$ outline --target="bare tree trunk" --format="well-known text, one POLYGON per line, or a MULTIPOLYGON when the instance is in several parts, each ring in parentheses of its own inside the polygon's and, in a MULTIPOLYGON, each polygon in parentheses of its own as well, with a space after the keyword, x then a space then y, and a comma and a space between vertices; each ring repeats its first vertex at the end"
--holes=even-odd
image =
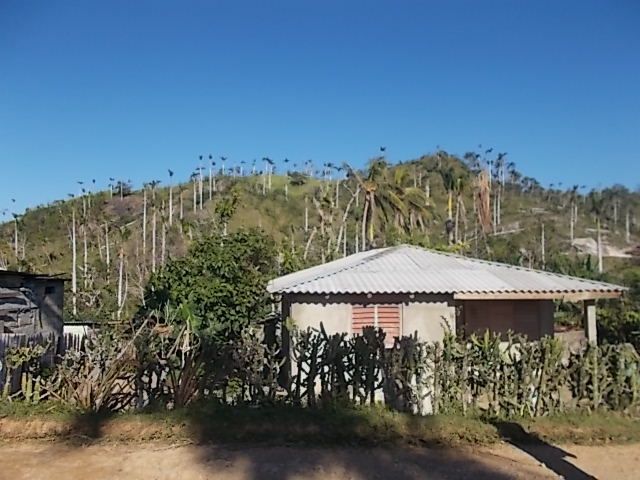
POLYGON ((166 254, 166 224, 163 220, 162 225, 162 230, 161 251, 161 264, 163 265, 165 264, 166 254))
POLYGON ((455 217, 454 226, 454 243, 458 243, 459 241, 459 210, 460 198, 456 197, 455 217))
POLYGON ((367 224, 367 217, 369 212, 370 204, 369 206, 370 202, 366 200, 366 195, 368 194, 365 194, 365 201, 363 214, 362 225, 362 233, 361 250, 364 251, 366 250, 366 244, 367 224))
POLYGON ((343 240, 343 257, 346 257, 347 255, 347 235, 346 228, 344 233, 343 240))
POLYGON ((202 165, 199 169, 199 192, 200 210, 204 209, 203 208, 203 184, 202 165))
POLYGON ((263 179, 262 186, 262 192, 263 196, 266 195, 266 185, 267 167, 268 165, 265 161, 265 167, 263 171, 263 176, 262 181, 263 179))
POLYGON ((541 225, 541 253, 542 269, 544 270, 546 266, 546 255, 545 234, 545 226, 543 222, 541 225))
POLYGON ((147 214, 147 191, 145 186, 143 193, 143 215, 142 226, 143 248, 143 264, 147 263, 146 262, 146 240, 147 234, 146 236, 147 214))
POLYGON ((179 194, 179 219, 182 220, 183 220, 184 216, 184 201, 182 191, 180 191, 179 194))
POLYGON ((208 198, 210 202, 212 199, 213 187, 213 183, 212 167, 210 167, 209 169, 209 173, 208 186, 209 192, 208 198))
POLYGON ((124 288, 124 249, 121 244, 119 255, 119 267, 118 278, 117 301, 118 305, 117 314, 117 319, 120 320, 122 311, 124 304, 125 295, 124 288))
POLYGON ((574 211, 574 207, 573 200, 570 206, 570 244, 573 245, 575 236, 575 224, 574 211))
POLYGON ((157 237, 156 233, 157 227, 157 215, 155 205, 153 209, 152 222, 152 272, 156 272, 156 246, 157 242, 156 241, 157 237))
POLYGON ((85 218, 85 222, 82 226, 83 238, 83 285, 86 291, 87 286, 88 276, 88 248, 87 241, 86 222, 85 218))
POLYGON ((603 273, 603 254, 602 250, 601 227, 601 222, 599 216, 596 221, 597 223, 597 245, 598 267, 598 271, 599 273, 603 273))
POLYGON ((308 204, 308 197, 305 197, 305 208, 304 227, 305 233, 308 232, 309 226, 308 204))
POLYGON ((625 239, 627 244, 631 243, 630 232, 630 211, 628 208, 626 213, 625 220, 625 239))
POLYGON ((173 188, 171 184, 169 187, 169 226, 172 226, 173 220, 173 193, 172 195, 173 188))
POLYGON ((306 260, 308 255, 309 250, 313 239, 314 238, 317 231, 317 227, 314 227, 307 241, 304 252, 303 256, 303 260, 306 260))
POLYGON ((359 253, 359 244, 360 232, 358 226, 358 222, 356 222, 355 227, 355 234, 354 239, 355 253, 359 253))
POLYGON ((195 177, 194 176, 193 183, 193 212, 196 213, 197 209, 197 181, 195 177))
POLYGON ((77 315, 77 251, 76 230, 75 207, 73 207, 72 212, 72 226, 71 231, 72 253, 72 304, 73 312, 74 316, 77 315))
POLYGON ((341 242, 344 236, 344 242, 343 250, 346 257, 346 236, 347 238, 346 230, 347 222, 349 213, 352 205, 359 192, 360 191, 359 187, 349 201, 345 209, 343 216, 341 225, 339 231, 336 244, 335 250, 336 254, 339 250, 341 242))
POLYGON ((104 227, 105 229, 105 239, 106 259, 106 263, 108 269, 110 266, 110 249, 109 234, 108 223, 105 223, 104 227))
POLYGON ((17 261, 19 257, 19 235, 18 220, 17 216, 14 216, 14 249, 16 260, 17 261))

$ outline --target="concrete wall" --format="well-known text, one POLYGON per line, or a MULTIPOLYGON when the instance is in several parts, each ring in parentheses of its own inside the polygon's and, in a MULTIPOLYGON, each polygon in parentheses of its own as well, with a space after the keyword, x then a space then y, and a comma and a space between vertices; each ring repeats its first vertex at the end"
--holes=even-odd
POLYGON ((481 333, 488 329, 500 333, 505 333, 509 330, 527 335, 528 339, 538 339, 546 335, 552 336, 554 331, 554 315, 555 307, 552 300, 475 300, 462 302, 462 323, 466 334, 481 333))
POLYGON ((306 295, 298 294, 285 296, 283 300, 283 318, 289 318, 297 328, 303 330, 309 327, 319 329, 321 322, 327 333, 350 333, 351 327, 351 306, 377 303, 386 304, 401 304, 401 329, 402 335, 412 335, 417 332, 419 338, 425 341, 440 341, 448 328, 455 333, 455 324, 456 310, 451 296, 418 295, 404 295, 382 294, 369 296, 365 295, 306 295))

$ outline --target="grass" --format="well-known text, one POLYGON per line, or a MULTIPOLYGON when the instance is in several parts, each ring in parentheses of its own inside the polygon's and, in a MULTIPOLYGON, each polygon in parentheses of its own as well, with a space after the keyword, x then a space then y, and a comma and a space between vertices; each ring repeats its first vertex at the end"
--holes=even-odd
POLYGON ((234 407, 205 403, 173 411, 148 411, 114 414, 83 413, 67 409, 51 402, 35 406, 15 402, 11 404, 0 404, 0 440, 23 439, 72 439, 134 442, 141 441, 173 441, 177 440, 219 444, 250 443, 313 445, 417 445, 440 446, 463 445, 489 445, 503 440, 530 443, 540 442, 574 444, 595 444, 640 442, 640 418, 608 412, 586 413, 575 413, 532 419, 498 419, 475 415, 468 416, 450 415, 417 416, 391 411, 381 406, 365 407, 337 407, 317 409, 306 409, 287 406, 260 407, 238 406, 234 407))

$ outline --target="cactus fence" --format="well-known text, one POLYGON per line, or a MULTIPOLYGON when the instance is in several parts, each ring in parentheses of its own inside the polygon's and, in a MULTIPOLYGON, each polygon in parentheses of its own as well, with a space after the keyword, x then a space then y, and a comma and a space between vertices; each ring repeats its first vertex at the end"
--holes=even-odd
POLYGON ((332 404, 357 405, 384 401, 390 408, 422 414, 435 413, 462 414, 483 411, 492 415, 533 417, 568 411, 606 409, 620 411, 640 410, 640 357, 633 346, 627 344, 591 346, 572 352, 558 339, 547 338, 531 343, 523 336, 509 335, 505 338, 489 333, 464 339, 449 336, 441 343, 424 343, 413 337, 397 338, 392 348, 386 348, 383 331, 367 328, 359 336, 329 335, 322 331, 308 330, 294 333, 289 356, 285 359, 278 345, 267 345, 260 329, 246 331, 227 345, 211 345, 184 327, 150 326, 145 324, 132 336, 104 335, 85 339, 58 359, 45 374, 42 368, 42 345, 14 347, 8 350, 13 371, 20 369, 22 381, 14 393, 4 378, 5 398, 38 401, 47 396, 83 409, 116 410, 139 408, 152 404, 158 407, 175 408, 203 399, 229 404, 247 404, 262 405, 282 402, 309 408, 332 404))

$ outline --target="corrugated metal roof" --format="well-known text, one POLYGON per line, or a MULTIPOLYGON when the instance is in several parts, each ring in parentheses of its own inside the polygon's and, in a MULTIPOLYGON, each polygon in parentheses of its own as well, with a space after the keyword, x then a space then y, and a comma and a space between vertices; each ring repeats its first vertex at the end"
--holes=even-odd
POLYGON ((469 258, 407 245, 402 245, 363 252, 275 279, 269 285, 268 290, 273 293, 312 293, 319 294, 352 293, 420 293, 443 294, 513 293, 531 293, 554 294, 590 292, 617 293, 627 289, 616 285, 498 263, 469 258))

